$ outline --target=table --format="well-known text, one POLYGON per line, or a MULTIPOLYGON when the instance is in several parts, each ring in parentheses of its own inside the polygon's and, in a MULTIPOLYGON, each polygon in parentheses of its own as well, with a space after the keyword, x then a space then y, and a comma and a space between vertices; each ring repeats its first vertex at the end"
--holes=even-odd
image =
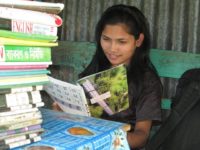
POLYGON ((122 123, 104 120, 91 117, 88 117, 68 114, 63 112, 56 112, 52 110, 42 108, 41 111, 43 116, 43 120, 42 127, 46 130, 42 135, 42 139, 41 141, 24 146, 23 147, 15 148, 15 150, 44 150, 42 149, 49 150, 130 150, 126 138, 126 130, 128 130, 126 125, 122 123), (36 145, 35 149, 32 148, 36 145), (42 146, 39 148, 37 147, 42 146))

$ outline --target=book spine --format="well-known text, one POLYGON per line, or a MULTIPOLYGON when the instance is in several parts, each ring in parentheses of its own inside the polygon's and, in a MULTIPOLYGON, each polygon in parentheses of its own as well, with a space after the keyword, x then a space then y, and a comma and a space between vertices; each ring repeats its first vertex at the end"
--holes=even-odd
POLYGON ((44 66, 48 66, 52 64, 52 62, 0 62, 0 68, 3 69, 9 67, 12 69, 15 68, 15 69, 20 68, 25 68, 25 69, 27 68, 24 66, 28 65, 26 66, 31 68, 33 66, 35 68, 39 67, 37 66, 43 67, 44 66))
POLYGON ((0 107, 9 107, 20 106, 24 105, 33 104, 37 103, 42 102, 41 95, 40 96, 40 91, 33 91, 29 92, 23 92, 7 94, 1 94, 0 97, 1 103, 0 107))
POLYGON ((0 116, 6 116, 4 117, 11 115, 16 115, 21 113, 25 113, 34 112, 40 110, 37 108, 33 108, 29 109, 25 109, 13 111, 6 112, 2 112, 1 111, 0 116))
MULTIPOLYGON (((0 137, 0 142, 5 140, 6 139, 15 137, 23 135, 34 134, 35 134, 39 135, 44 132, 44 129, 42 128, 37 129, 28 131, 27 131, 20 133, 13 134, 9 135, 3 136, 0 137)), ((14 129, 17 130, 19 129, 14 129)), ((39 125, 38 123, 37 125, 39 125)), ((25 128, 24 126, 23 128, 25 128)))
POLYGON ((0 77, 0 89, 4 88, 19 87, 29 85, 42 85, 50 82, 49 81, 49 80, 47 75, 45 74, 41 74, 43 75, 32 75, 16 76, 8 77, 10 76, 6 77, 0 77))
POLYGON ((28 109, 37 107, 41 107, 44 106, 44 102, 36 102, 38 103, 30 104, 21 105, 9 107, 0 107, 0 112, 17 111, 18 110, 24 109, 28 109))
POLYGON ((5 146, 7 144, 19 141, 25 140, 26 138, 26 136, 24 135, 20 136, 19 136, 11 138, 5 139, 4 141, 0 141, 1 146, 5 146))
POLYGON ((21 9, 12 8, 4 7, 0 7, 0 17, 2 18, 9 19, 13 20, 11 19, 19 20, 28 21, 36 23, 49 25, 53 26, 57 26, 58 27, 62 25, 62 19, 58 15, 45 13, 40 12, 36 11, 27 10, 21 9))
POLYGON ((38 11, 43 12, 55 14, 57 14, 63 10, 64 8, 64 4, 60 3, 43 2, 37 1, 17 1, 16 3, 16 0, 12 0, 6 1, 2 0, 4 1, 0 1, 0 5, 6 7, 16 8, 23 9, 38 11))
MULTIPOLYGON (((18 93, 14 94, 6 94, 5 97, 4 101, 6 102, 6 106, 9 107, 21 105, 27 104, 29 102, 29 98, 27 93, 18 93)), ((0 99, 3 100, 3 99, 4 98, 0 99)))
POLYGON ((29 144, 33 142, 36 142, 41 140, 41 137, 39 136, 35 137, 26 139, 25 137, 17 137, 14 139, 12 139, 14 142, 6 144, 0 145, 0 149, 4 150, 5 149, 11 149, 21 146, 29 144))
POLYGON ((51 48, 49 47, 40 47, 22 46, 10 46, 6 45, 8 46, 0 46, 0 61, 3 62, 41 62, 46 62, 51 61, 51 48))
POLYGON ((13 123, 17 123, 30 120, 33 119, 38 119, 42 118, 42 116, 40 112, 41 111, 36 111, 38 112, 33 112, 21 114, 13 115, 5 117, 0 117, 0 126, 5 125, 11 124, 13 123))
POLYGON ((0 70, 17 70, 30 69, 34 70, 34 69, 38 70, 36 69, 46 69, 50 66, 48 65, 44 65, 46 64, 42 65, 43 64, 39 65, 35 64, 36 65, 30 65, 26 64, 28 65, 0 65, 0 70))
POLYGON ((36 130, 41 128, 41 125, 39 124, 35 125, 29 126, 22 128, 13 130, 9 130, 4 132, 0 132, 0 135, 1 137, 4 136, 12 135, 22 133, 29 131, 36 130))
POLYGON ((56 41, 58 37, 56 36, 49 35, 35 34, 30 34, 19 32, 14 32, 6 30, 1 30, 0 28, 0 33, 1 37, 9 38, 14 39, 22 40, 27 41, 31 40, 32 41, 47 42, 54 42, 56 41))
POLYGON ((14 71, 8 70, 10 71, 3 70, 5 71, 0 71, 0 77, 13 76, 19 76, 30 75, 34 75, 49 74, 50 72, 51 71, 44 69, 46 70, 41 70, 37 69, 39 70, 22 70, 14 71))
POLYGON ((43 85, 35 85, 37 86, 32 86, 20 87, 16 88, 12 87, 14 88, 4 89, 0 89, 0 94, 4 94, 15 93, 26 92, 35 91, 39 91, 43 89, 43 85))
POLYGON ((22 21, 12 20, 12 32, 19 32, 33 34, 48 35, 57 36, 57 29, 58 27, 46 25, 38 24, 30 22, 22 21))
POLYGON ((34 23, 25 21, 17 20, 12 20, 0 18, 0 29, 6 30, 14 32, 18 32, 31 34, 35 34, 48 35, 57 36, 58 28, 58 27, 46 25, 34 23))
POLYGON ((6 85, 5 83, 5 85, 1 85, 0 88, 0 89, 9 88, 17 87, 28 86, 43 85, 45 85, 49 83, 49 81, 47 80, 39 80, 39 81, 25 82, 18 84, 18 83, 6 85))
POLYGON ((43 101, 42 100, 41 96, 40 91, 30 91, 32 92, 27 92, 29 98, 29 102, 32 104, 38 103, 43 101))
POLYGON ((20 46, 18 45, 23 46, 38 46, 49 47, 53 47, 58 46, 58 42, 44 42, 31 40, 17 39, 10 38, 0 37, 0 41, 1 45, 15 45, 20 46))
POLYGON ((13 124, 5 125, 0 126, 0 131, 11 130, 22 128, 28 126, 39 124, 43 123, 42 122, 42 119, 32 119, 34 120, 30 120, 26 121, 13 124))

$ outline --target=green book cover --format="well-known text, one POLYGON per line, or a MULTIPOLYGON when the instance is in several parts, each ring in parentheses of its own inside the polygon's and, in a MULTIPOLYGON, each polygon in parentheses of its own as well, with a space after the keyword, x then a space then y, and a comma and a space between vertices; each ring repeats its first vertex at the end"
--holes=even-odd
POLYGON ((77 81, 83 88, 87 99, 89 108, 91 115, 91 116, 104 118, 104 116, 110 116, 127 109, 129 107, 128 90, 127 78, 126 69, 124 65, 119 65, 119 66, 94 74, 85 77, 77 81))
POLYGON ((5 45, 7 46, 0 46, 0 62, 50 62, 51 60, 51 48, 49 47, 43 47, 25 46, 11 46, 5 45))

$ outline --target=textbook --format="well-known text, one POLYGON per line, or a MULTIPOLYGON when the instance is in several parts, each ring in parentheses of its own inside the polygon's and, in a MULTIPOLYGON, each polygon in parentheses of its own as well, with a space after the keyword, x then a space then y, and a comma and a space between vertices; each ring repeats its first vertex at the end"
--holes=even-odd
POLYGON ((45 103, 43 102, 35 102, 37 103, 26 104, 14 106, 4 107, 0 107, 0 112, 4 112, 13 111, 27 109, 38 107, 41 107, 45 105, 45 103))
POLYGON ((50 47, 46 47, 30 46, 24 46, 4 45, 0 45, 0 62, 51 62, 51 49, 50 47))
POLYGON ((42 97, 41 99, 40 91, 31 91, 29 92, 22 92, 18 93, 4 94, 0 94, 0 108, 3 107, 9 107, 22 105, 38 103, 38 102, 42 102, 42 97))
POLYGON ((32 136, 32 135, 29 137, 25 135, 26 136, 22 136, 11 139, 12 140, 15 142, 12 142, 0 145, 0 149, 3 150, 11 149, 21 146, 29 144, 33 142, 37 142, 41 140, 41 136, 34 136, 36 135, 32 136))
POLYGON ((48 35, 56 36, 58 32, 58 27, 46 25, 34 23, 25 21, 17 20, 13 20, 0 18, 0 29, 6 30, 14 32, 19 32, 31 34, 35 34, 48 35))
POLYGON ((3 76, 1 77, 6 76, 16 76, 31 75, 37 75, 44 74, 48 74, 51 72, 49 70, 43 69, 40 69, 36 70, 3 70, 5 71, 0 70, 0 77, 3 76))
POLYGON ((16 87, 10 88, 0 89, 0 94, 4 94, 15 93, 26 92, 35 91, 39 91, 43 89, 43 85, 36 85, 34 86, 28 86, 16 87))
POLYGON ((25 109, 18 110, 5 112, 0 112, 0 117, 3 117, 4 115, 4 117, 12 115, 17 115, 18 114, 25 113, 34 112, 39 110, 36 106, 35 108, 25 109))
POLYGON ((37 129, 28 131, 27 131, 20 133, 13 134, 5 136, 1 136, 0 138, 0 142, 6 139, 11 138, 19 137, 19 136, 31 134, 40 134, 44 132, 44 129, 42 128, 37 129))
POLYGON ((42 12, 29 10, 13 8, 5 7, 1 7, 0 5, 0 18, 8 19, 13 20, 19 20, 31 22, 35 23, 48 25, 53 26, 54 26, 58 27, 62 25, 62 18, 59 16, 55 14, 50 14, 42 12))
POLYGON ((0 117, 0 126, 5 125, 16 123, 20 123, 21 122, 30 120, 34 119, 38 119, 42 118, 42 116, 40 112, 41 111, 35 111, 37 112, 33 112, 18 114, 5 117, 0 117))
POLYGON ((28 68, 33 69, 31 68, 35 69, 40 68, 45 68, 50 67, 48 66, 52 64, 52 62, 0 62, 0 70, 9 69, 19 69, 17 68, 22 69, 26 69, 28 68))
POLYGON ((12 130, 8 130, 3 132, 0 132, 0 137, 13 135, 22 133, 35 130, 37 131, 38 129, 42 129, 41 124, 36 124, 38 125, 33 125, 22 128, 12 130))
MULTIPOLYGON (((11 124, 5 125, 0 125, 0 132, 8 130, 12 130, 21 128, 33 125, 40 124, 42 123, 42 119, 33 119, 31 120, 25 121, 11 124)), ((1 136, 0 138, 2 138, 1 136)))
POLYGON ((43 126, 45 132, 41 135, 42 139, 41 141, 34 143, 21 147, 14 149, 15 150, 130 150, 126 139, 126 132, 122 129, 126 124, 121 123, 97 118, 77 115, 73 115, 68 113, 62 112, 58 112, 51 110, 41 108, 42 115, 44 119, 43 126))
POLYGON ((0 37, 0 44, 3 45, 13 45, 18 46, 16 45, 25 46, 40 46, 49 47, 53 47, 58 46, 58 42, 44 42, 31 40, 17 39, 10 38, 0 37))
MULTIPOLYGON (((5 38, 20 40, 29 41, 44 42, 48 43, 52 42, 56 42, 58 38, 58 36, 47 35, 35 34, 30 34, 18 32, 14 32, 5 30, 1 30, 0 28, 0 37, 5 38)), ((10 44, 6 44, 4 45, 8 45, 10 44)))
POLYGON ((25 136, 21 136, 13 138, 7 139, 6 140, 1 142, 0 145, 0 149, 8 148, 9 149, 17 147, 28 144, 32 143, 31 142, 32 139, 34 143, 35 142, 36 142, 42 139, 41 138, 40 136, 35 136, 35 135, 31 137, 25 136))
MULTIPOLYGON (((45 62, 41 62, 41 64, 31 64, 27 62, 20 63, 22 64, 20 65, 19 66, 19 61, 17 65, 16 62, 12 62, 12 64, 10 63, 11 64, 4 63, 0 63, 0 70, 19 70, 30 69, 34 70, 41 69, 46 69, 50 66, 47 64, 42 64, 45 62)), ((53 62, 47 62, 50 64, 53 62)))
POLYGON ((40 85, 47 84, 49 81, 48 76, 46 74, 43 74, 39 75, 32 75, 16 76, 12 76, 0 77, 0 89, 9 88, 18 87, 34 85, 40 85))
POLYGON ((26 1, 22 0, 24 1, 16 0, 0 0, 0 6, 7 7, 23 9, 32 10, 36 11, 45 12, 53 14, 57 14, 61 12, 64 8, 64 4, 62 3, 52 3, 48 2, 32 1, 26 1))
POLYGON ((37 128, 35 131, 37 133, 26 134, 17 136, 13 135, 12 136, 7 138, 3 140, 0 140, 0 145, 8 144, 11 143, 19 141, 26 139, 35 137, 39 135, 37 128))
POLYGON ((77 81, 77 85, 72 84, 49 77, 50 83, 44 86, 44 90, 49 94, 52 99, 56 101, 63 111, 70 113, 83 115, 103 118, 105 116, 110 116, 121 111, 125 110, 129 107, 128 90, 126 70, 125 65, 121 65, 95 74, 83 78, 77 81))

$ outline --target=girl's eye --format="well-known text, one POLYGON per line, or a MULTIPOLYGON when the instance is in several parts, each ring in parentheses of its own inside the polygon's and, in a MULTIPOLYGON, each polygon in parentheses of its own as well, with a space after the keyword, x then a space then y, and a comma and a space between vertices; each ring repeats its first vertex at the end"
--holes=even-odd
POLYGON ((102 40, 107 41, 109 41, 109 38, 103 37, 102 36, 102 40))
POLYGON ((128 42, 124 41, 119 41, 120 44, 126 44, 128 42))

